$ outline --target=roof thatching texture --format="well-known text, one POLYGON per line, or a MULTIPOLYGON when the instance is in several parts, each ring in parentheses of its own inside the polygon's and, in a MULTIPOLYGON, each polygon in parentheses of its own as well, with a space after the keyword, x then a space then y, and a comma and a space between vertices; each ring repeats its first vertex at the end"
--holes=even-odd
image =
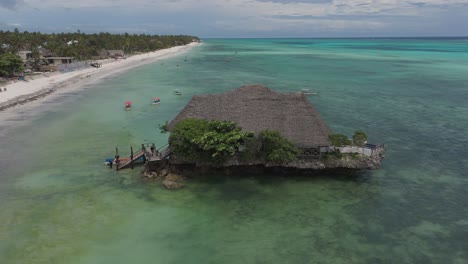
POLYGON ((303 148, 330 145, 328 137, 331 131, 318 112, 312 105, 304 94, 300 93, 279 93, 261 85, 249 85, 221 94, 194 96, 191 100, 175 119, 170 122, 168 126, 168 130, 172 130, 177 123, 188 118, 195 118, 211 120, 225 120, 235 122, 246 131, 254 132, 258 132, 269 129, 278 131, 298 146, 303 148))
POLYGON ((43 57, 50 57, 55 56, 55 54, 49 50, 45 48, 41 47, 39 47, 38 50, 43 57))

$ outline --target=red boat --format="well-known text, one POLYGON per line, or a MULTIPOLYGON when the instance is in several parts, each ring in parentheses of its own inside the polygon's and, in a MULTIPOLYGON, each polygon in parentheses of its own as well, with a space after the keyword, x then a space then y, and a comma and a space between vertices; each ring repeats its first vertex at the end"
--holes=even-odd
POLYGON ((131 101, 127 101, 123 104, 125 104, 125 108, 126 110, 131 109, 132 105, 132 102, 131 101))

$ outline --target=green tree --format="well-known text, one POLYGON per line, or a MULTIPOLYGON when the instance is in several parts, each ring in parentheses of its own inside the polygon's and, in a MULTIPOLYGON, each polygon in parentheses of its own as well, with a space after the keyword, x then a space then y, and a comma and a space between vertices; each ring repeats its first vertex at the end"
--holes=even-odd
POLYGON ((331 141, 332 145, 336 147, 340 147, 348 145, 351 145, 352 143, 350 139, 348 139, 348 137, 342 134, 331 134, 333 135, 329 135, 329 140, 331 141))
POLYGON ((9 53, 5 53, 1 55, 0 56, 0 75, 5 76, 9 76, 15 74, 13 73, 18 73, 24 71, 24 68, 22 59, 17 55, 9 53))
POLYGON ((297 155, 299 154, 299 150, 294 146, 294 144, 284 137, 277 131, 266 130, 259 133, 259 140, 261 141, 262 145, 261 153, 264 159, 269 162, 282 163, 292 162, 297 160, 297 155))
POLYGON ((209 121, 201 119, 185 119, 177 124, 171 132, 169 139, 171 150, 177 155, 191 159, 214 163, 220 163, 235 155, 240 145, 248 138, 253 136, 253 133, 243 132, 234 122, 222 121, 209 121))
POLYGON ((37 32, 20 32, 17 28, 13 32, 0 30, 0 54, 5 52, 16 53, 21 50, 32 50, 35 48, 43 47, 50 51, 55 56, 72 56, 78 59, 93 59, 103 49, 111 50, 122 49, 128 54, 139 52, 155 51, 156 50, 190 43, 193 39, 198 40, 197 37, 184 35, 174 36, 164 36, 140 34, 140 35, 100 33, 98 34, 85 34, 81 32, 44 34, 37 32))
POLYGON ((352 138, 353 138, 353 143, 358 146, 363 146, 366 142, 368 138, 366 133, 364 131, 358 130, 360 131, 355 131, 355 132, 352 138))
POLYGON ((41 55, 39 51, 36 47, 32 47, 31 50, 32 61, 34 69, 39 69, 41 61, 41 55))

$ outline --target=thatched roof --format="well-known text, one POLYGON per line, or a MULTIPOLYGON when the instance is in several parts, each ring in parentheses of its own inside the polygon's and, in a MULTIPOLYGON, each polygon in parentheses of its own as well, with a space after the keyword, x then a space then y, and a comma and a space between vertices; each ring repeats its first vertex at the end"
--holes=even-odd
POLYGON ((279 93, 261 85, 249 85, 221 94, 194 96, 176 118, 169 123, 168 130, 173 129, 176 124, 181 121, 188 118, 197 118, 211 120, 225 120, 235 122, 246 131, 254 132, 258 132, 269 129, 278 131, 284 136, 300 147, 328 146, 330 145, 328 137, 331 132, 330 128, 326 124, 304 94, 300 93, 279 93))
POLYGON ((45 48, 41 47, 38 47, 38 50, 43 57, 50 57, 55 56, 55 54, 49 50, 45 48))

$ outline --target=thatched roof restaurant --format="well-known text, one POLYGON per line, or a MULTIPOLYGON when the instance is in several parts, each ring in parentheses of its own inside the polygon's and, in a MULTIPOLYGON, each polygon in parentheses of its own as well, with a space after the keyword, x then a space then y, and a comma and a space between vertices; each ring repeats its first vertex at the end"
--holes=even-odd
POLYGON ((303 93, 279 93, 261 85, 247 85, 222 94, 202 95, 194 96, 176 118, 169 123, 167 129, 172 130, 177 123, 188 118, 194 118, 210 120, 233 121, 246 131, 257 133, 264 130, 275 130, 279 132, 294 143, 298 148, 316 148, 322 146, 330 146, 329 137, 331 131, 318 112, 303 93))

